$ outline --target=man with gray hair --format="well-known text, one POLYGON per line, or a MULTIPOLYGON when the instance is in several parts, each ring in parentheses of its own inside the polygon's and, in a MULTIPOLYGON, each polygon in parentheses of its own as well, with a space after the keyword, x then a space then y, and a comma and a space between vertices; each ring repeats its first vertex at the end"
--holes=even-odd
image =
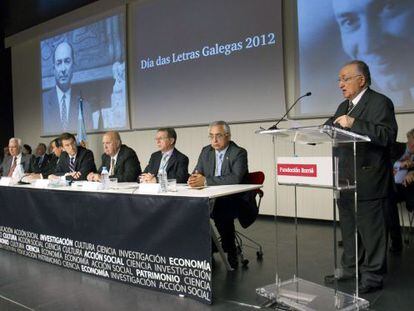
POLYGON ((22 142, 20 138, 10 138, 8 146, 10 156, 5 157, 1 165, 2 167, 2 175, 5 176, 11 177, 15 169, 21 165, 22 165, 25 173, 29 172, 31 163, 32 155, 26 155, 22 154, 22 142))
MULTIPOLYGON (((193 174, 189 177, 188 182, 189 186, 194 188, 206 186, 219 185, 241 184, 248 182, 248 166, 247 151, 243 148, 239 146, 231 140, 231 134, 229 125, 223 121, 216 121, 210 124, 208 137, 211 143, 202 149, 199 159, 193 174)), ((235 244, 235 235, 234 218, 238 218, 242 226, 246 228, 253 223, 258 213, 257 205, 251 193, 240 194, 216 199, 215 205, 211 215, 214 221, 221 238, 223 248, 227 255, 229 263, 232 268, 237 268, 238 264, 237 252, 235 244)))
MULTIPOLYGON (((358 202, 358 212, 355 218, 353 191, 342 192, 338 202, 339 217, 342 234, 344 251, 342 257, 342 276, 330 275, 325 278, 325 282, 342 281, 355 277, 356 272, 355 229, 357 217, 359 244, 359 256, 361 280, 359 292, 364 293, 372 292, 381 289, 383 285, 383 277, 386 271, 386 231, 384 211, 391 202, 391 195, 393 187, 390 149, 396 138, 398 129, 392 101, 387 97, 370 89, 371 79, 369 68, 363 61, 355 60, 344 65, 339 72, 338 85, 345 99, 339 106, 334 116, 328 120, 326 124, 340 127, 370 138, 370 142, 358 143, 356 149, 356 171, 358 202)), ((344 175, 349 167, 353 167, 353 149, 349 146, 339 146, 333 151, 341 155, 340 171, 344 171, 344 175)))
POLYGON ((30 170, 31 173, 39 174, 44 172, 48 165, 49 160, 49 156, 46 152, 47 148, 45 144, 43 143, 39 143, 35 150, 34 156, 31 163, 30 170))

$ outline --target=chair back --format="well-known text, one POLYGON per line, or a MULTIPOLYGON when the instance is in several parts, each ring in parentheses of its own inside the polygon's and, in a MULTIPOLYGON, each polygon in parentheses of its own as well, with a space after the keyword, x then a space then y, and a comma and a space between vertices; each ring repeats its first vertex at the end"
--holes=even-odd
MULTIPOLYGON (((262 185, 265 179, 265 174, 261 171, 257 171, 253 172, 250 172, 248 175, 248 180, 249 184, 253 184, 262 185)), ((257 189, 253 191, 255 192, 255 194, 259 196, 258 208, 260 206, 261 200, 264 194, 264 193, 261 189, 257 189)))

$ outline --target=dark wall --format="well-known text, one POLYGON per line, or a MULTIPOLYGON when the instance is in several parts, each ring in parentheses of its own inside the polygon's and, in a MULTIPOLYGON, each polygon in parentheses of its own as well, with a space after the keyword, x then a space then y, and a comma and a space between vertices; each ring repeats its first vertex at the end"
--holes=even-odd
POLYGON ((5 33, 6 37, 12 35, 56 17, 79 8, 83 6, 98 1, 96 0, 1 0, 6 3, 6 12, 5 33))
MULTIPOLYGON (((7 37, 61 15, 98 0, 0 0, 0 75, 1 73, 0 82, 0 158, 3 151, 3 147, 7 145, 9 138, 14 136, 13 111, 12 88, 11 55, 11 49, 4 46, 4 39, 7 37)), ((26 142, 30 144, 34 142, 26 142)))
POLYGON ((1 1, 0 4, 0 75, 1 73, 0 82, 0 158, 2 157, 3 151, 3 147, 7 146, 9 138, 13 136, 14 132, 13 121, 12 96, 11 67, 11 53, 10 49, 5 49, 4 45, 5 31, 5 24, 7 8, 6 1, 1 1))

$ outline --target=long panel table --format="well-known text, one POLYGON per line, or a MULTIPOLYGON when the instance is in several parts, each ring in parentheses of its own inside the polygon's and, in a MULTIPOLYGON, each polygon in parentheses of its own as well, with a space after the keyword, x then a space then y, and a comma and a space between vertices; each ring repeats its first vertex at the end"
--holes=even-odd
POLYGON ((137 186, 120 184, 118 189, 112 189, 104 191, 86 191, 79 187, 65 187, 53 189, 37 189, 30 185, 20 186, 0 186, 0 248, 39 260, 75 270, 143 287, 192 298, 208 304, 212 303, 211 260, 211 239, 210 212, 215 198, 257 189, 258 185, 232 185, 208 187, 201 190, 195 190, 179 184, 177 192, 154 194, 140 194, 137 186))

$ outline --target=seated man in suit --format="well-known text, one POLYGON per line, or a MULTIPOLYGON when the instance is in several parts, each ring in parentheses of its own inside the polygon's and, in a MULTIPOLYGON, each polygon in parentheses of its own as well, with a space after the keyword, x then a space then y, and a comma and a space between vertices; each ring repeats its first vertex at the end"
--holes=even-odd
POLYGON ((140 163, 134 150, 123 144, 122 143, 119 133, 115 131, 111 131, 104 134, 102 140, 104 150, 104 154, 102 156, 102 164, 97 173, 90 172, 87 178, 90 181, 100 181, 101 177, 100 174, 104 166, 109 170, 109 177, 113 177, 117 178, 119 182, 136 182, 138 177, 141 173, 140 163))
POLYGON ((63 151, 59 138, 55 138, 55 139, 51 141, 50 146, 51 154, 48 155, 48 159, 47 163, 42 169, 40 173, 31 173, 28 178, 33 179, 41 179, 48 178, 48 176, 53 174, 55 173, 57 164, 59 160, 60 156, 63 151))
POLYGON ((62 143, 61 142, 59 138, 55 138, 50 144, 52 154, 50 155, 50 159, 47 167, 42 174, 43 179, 44 178, 48 178, 48 176, 55 173, 57 165, 59 162, 60 157, 63 151, 62 143))
MULTIPOLYGON (((1 153, 0 158, 0 165, 6 157, 10 156, 8 147, 4 147, 3 151, 0 150, 1 153)), ((1 169, 1 165, 0 168, 1 169)), ((0 172, 1 174, 1 171, 0 172)))
POLYGON ((80 146, 77 146, 75 136, 69 133, 63 133, 59 138, 62 143, 64 151, 61 155, 57 164, 56 169, 54 174, 49 175, 48 179, 55 179, 61 176, 66 176, 66 179, 73 180, 85 180, 90 172, 96 172, 96 167, 94 161, 94 157, 92 151, 80 146))
MULTIPOLYGON (((199 157, 198 162, 193 174, 188 178, 188 184, 192 187, 198 187, 214 185, 221 185, 240 184, 248 182, 248 166, 247 151, 239 146, 231 140, 231 134, 229 126, 225 121, 217 121, 210 124, 209 129, 209 138, 212 144, 203 148, 199 157)), ((251 193, 246 193, 217 199, 211 216, 214 220, 218 231, 220 235, 224 251, 227 252, 228 262, 234 269, 238 266, 236 246, 235 245, 235 235, 234 218, 238 218, 243 227, 249 226, 256 218, 258 211, 256 203, 251 193)))
POLYGON ((155 141, 159 150, 151 155, 149 163, 140 177, 140 181, 146 183, 156 183, 158 173, 163 170, 167 173, 167 179, 176 179, 177 183, 186 183, 188 179, 188 168, 189 160, 187 156, 183 154, 175 148, 177 137, 176 131, 172 128, 161 128, 157 130, 155 141))
POLYGON ((2 175, 5 176, 12 177, 14 171, 21 164, 25 173, 30 171, 30 166, 32 155, 26 155, 22 153, 22 143, 20 138, 10 138, 8 147, 10 156, 5 157, 1 165, 2 167, 2 175))
POLYGON ((405 201, 407 209, 411 211, 414 209, 414 129, 412 129, 406 134, 407 138, 407 143, 396 143, 393 147, 391 153, 392 160, 394 161, 394 175, 395 181, 397 188, 397 196, 400 201, 405 201))
POLYGON ((4 152, 3 156, 3 159, 8 156, 10 156, 10 154, 8 146, 7 146, 3 148, 3 154, 4 152))
POLYGON ((39 174, 43 172, 43 171, 48 165, 49 160, 49 156, 46 152, 47 146, 43 143, 39 143, 35 150, 35 157, 32 158, 32 161, 30 167, 30 172, 35 174, 39 174))
POLYGON ((396 253, 400 253, 402 250, 402 238, 398 212, 397 203, 404 201, 406 204, 406 208, 411 212, 414 208, 414 129, 412 129, 406 134, 407 138, 407 143, 395 142, 391 149, 391 159, 393 163, 394 171, 394 178, 396 189, 395 197, 387 212, 387 223, 391 240, 390 251, 396 253))
POLYGON ((2 166, 4 159, 5 159, 9 156, 10 156, 8 147, 4 147, 3 152, 1 156, 0 163, 0 176, 2 175, 3 171, 3 164, 2 166))
POLYGON ((32 149, 30 145, 26 144, 24 144, 22 148, 22 153, 25 155, 32 155, 32 149))

